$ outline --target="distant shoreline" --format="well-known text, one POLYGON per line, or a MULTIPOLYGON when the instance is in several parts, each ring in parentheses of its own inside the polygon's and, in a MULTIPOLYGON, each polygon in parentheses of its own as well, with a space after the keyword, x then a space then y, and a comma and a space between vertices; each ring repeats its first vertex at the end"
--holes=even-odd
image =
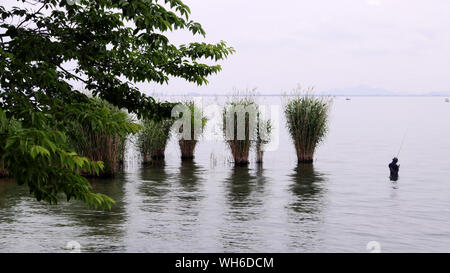
MULTIPOLYGON (((294 94, 150 94, 151 96, 162 97, 217 97, 240 96, 248 96, 269 97, 283 97, 298 96, 294 94)), ((313 94, 314 96, 335 97, 445 97, 450 97, 450 94, 446 95, 442 94, 435 95, 425 94, 413 95, 415 94, 411 94, 379 95, 374 94, 372 95, 355 95, 333 94, 313 94)))

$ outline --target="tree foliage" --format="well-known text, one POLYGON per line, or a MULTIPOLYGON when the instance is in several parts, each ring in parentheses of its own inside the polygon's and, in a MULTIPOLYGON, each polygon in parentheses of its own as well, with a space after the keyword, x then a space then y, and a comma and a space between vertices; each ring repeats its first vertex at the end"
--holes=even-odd
POLYGON ((54 204, 58 202, 58 193, 64 193, 68 201, 72 198, 83 201, 91 207, 109 207, 114 203, 112 199, 102 194, 91 193, 91 186, 87 179, 78 174, 82 171, 98 173, 103 167, 103 162, 99 161, 95 162, 78 155, 67 145, 66 136, 60 131, 56 130, 48 125, 48 119, 52 119, 52 116, 41 113, 32 113, 31 127, 24 128, 21 122, 13 117, 9 119, 4 111, 0 108, 0 152, 1 158, 10 173, 20 185, 26 184, 38 201, 43 200, 54 204))
MULTIPOLYGON (((142 93, 134 84, 138 82, 168 83, 170 77, 178 77, 200 85, 207 83, 207 77, 222 70, 220 65, 208 65, 206 60, 219 61, 235 51, 222 41, 216 44, 194 43, 183 45, 173 45, 164 34, 168 31, 185 30, 193 34, 206 35, 200 24, 189 19, 190 10, 181 0, 83 0, 77 1, 55 0, 17 0, 17 7, 7 8, 0 3, 0 103, 2 128, 0 142, 0 157, 9 173, 21 184, 27 184, 37 199, 55 203, 59 192, 65 193, 67 199, 74 198, 82 200, 89 204, 105 206, 112 204, 107 197, 91 193, 89 183, 79 174, 84 170, 100 170, 103 164, 77 155, 67 141, 68 119, 85 117, 92 125, 101 124, 96 113, 83 109, 89 105, 90 99, 73 86, 81 84, 95 96, 99 97, 120 108, 124 108, 141 118, 159 120, 170 116, 173 103, 158 102, 142 93)), ((104 126, 105 130, 123 130, 116 127, 104 126)))
MULTIPOLYGON (((208 65, 200 62, 204 59, 221 60, 233 52, 223 41, 217 44, 195 43, 177 46, 161 33, 184 28, 194 34, 206 35, 199 23, 189 20, 190 9, 179 0, 136 0, 132 1, 116 0, 84 0, 78 1, 54 0, 34 1, 34 9, 16 7, 8 10, 0 6, 1 30, 0 68, 2 89, 20 92, 32 99, 36 91, 42 92, 51 97, 55 96, 65 98, 68 92, 74 92, 68 81, 82 81, 90 91, 120 108, 126 108, 140 117, 155 118, 161 115, 170 116, 172 105, 168 103, 158 103, 152 98, 141 93, 131 82, 142 82, 149 81, 167 84, 170 76, 182 78, 200 85, 206 83, 208 76, 221 70, 220 65, 208 65)), ((74 99, 70 93, 70 100, 74 99)))

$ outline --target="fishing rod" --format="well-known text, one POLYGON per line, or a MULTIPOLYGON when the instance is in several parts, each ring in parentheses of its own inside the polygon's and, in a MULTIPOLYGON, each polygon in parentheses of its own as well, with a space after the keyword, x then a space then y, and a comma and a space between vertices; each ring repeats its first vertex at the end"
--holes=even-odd
POLYGON ((409 129, 409 127, 405 132, 405 133, 402 140, 401 144, 396 157, 398 158, 399 155, 402 149, 406 136, 409 129))

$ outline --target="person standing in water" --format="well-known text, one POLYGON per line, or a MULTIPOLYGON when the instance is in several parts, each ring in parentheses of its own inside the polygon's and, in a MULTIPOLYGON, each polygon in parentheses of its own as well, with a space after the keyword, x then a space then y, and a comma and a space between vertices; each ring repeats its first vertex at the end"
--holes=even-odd
POLYGON ((390 177, 391 181, 397 181, 399 176, 399 169, 400 165, 397 165, 398 159, 399 158, 395 158, 397 157, 393 158, 392 162, 388 165, 390 170, 390 177))

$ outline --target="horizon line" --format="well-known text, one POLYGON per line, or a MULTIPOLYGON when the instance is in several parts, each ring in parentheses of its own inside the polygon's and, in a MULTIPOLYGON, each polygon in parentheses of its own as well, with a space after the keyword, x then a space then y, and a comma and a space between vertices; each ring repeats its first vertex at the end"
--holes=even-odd
MULTIPOLYGON (((360 94, 362 95, 354 94, 311 94, 314 96, 340 97, 446 97, 450 96, 450 94, 360 94)), ((233 96, 265 96, 269 97, 270 96, 299 96, 296 94, 254 94, 250 93, 230 94, 200 94, 194 93, 180 94, 154 93, 149 96, 162 96, 160 97, 168 96, 172 97, 185 96, 209 97, 220 96, 218 97, 233 96)))

